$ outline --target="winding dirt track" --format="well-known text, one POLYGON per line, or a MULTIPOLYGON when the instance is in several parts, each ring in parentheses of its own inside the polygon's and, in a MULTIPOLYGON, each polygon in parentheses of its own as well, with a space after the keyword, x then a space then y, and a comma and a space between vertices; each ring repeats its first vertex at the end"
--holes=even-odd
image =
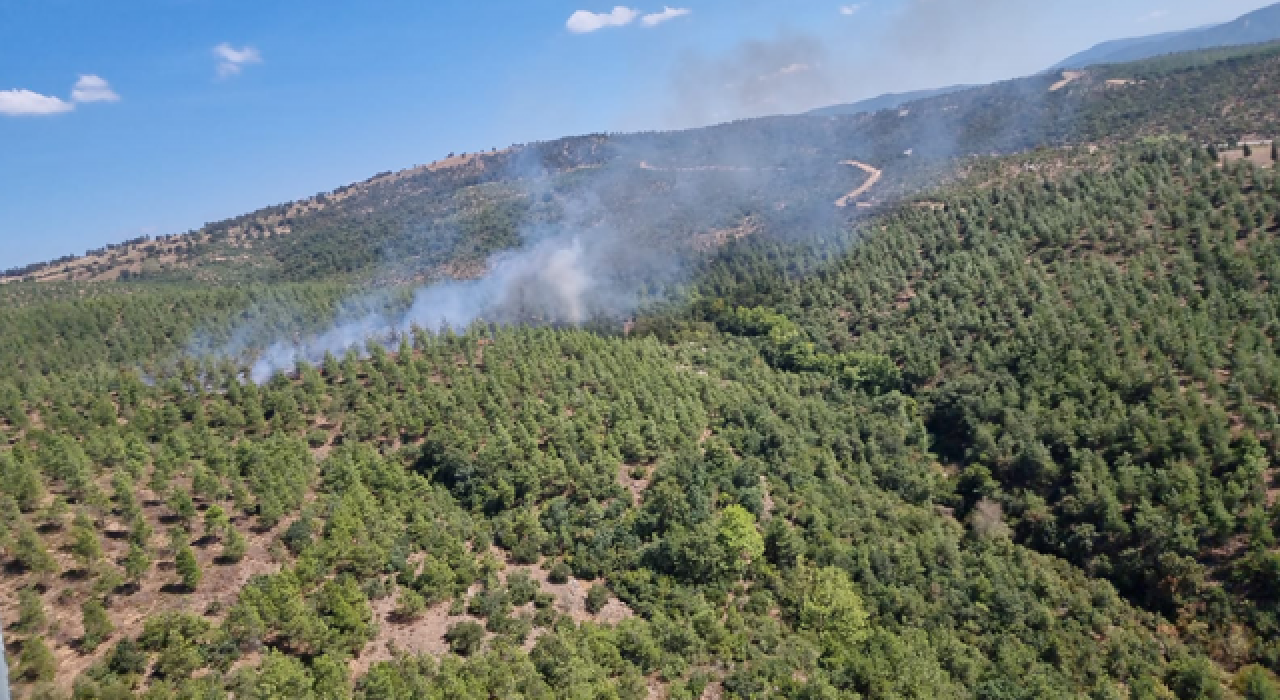
POLYGON ((836 200, 835 204, 839 207, 846 207, 852 203, 876 185, 882 176, 882 171, 870 165, 857 161, 851 160, 841 161, 842 165, 848 165, 862 169, 869 175, 868 179, 860 186, 848 194, 836 200))

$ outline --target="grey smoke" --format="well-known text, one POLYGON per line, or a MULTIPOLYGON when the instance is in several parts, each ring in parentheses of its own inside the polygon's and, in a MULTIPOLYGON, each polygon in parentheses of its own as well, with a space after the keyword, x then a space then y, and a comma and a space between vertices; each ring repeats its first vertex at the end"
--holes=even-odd
POLYGON ((811 35, 792 33, 769 39, 748 39, 723 55, 713 56, 694 51, 685 54, 672 75, 673 101, 669 121, 678 126, 691 126, 733 119, 804 111, 830 102, 836 85, 832 71, 831 53, 823 40, 811 35))
MULTIPOLYGON (((380 302, 389 291, 357 298, 321 333, 305 336, 250 324, 237 330, 217 354, 238 359, 254 358, 251 376, 255 381, 351 350, 362 352, 370 342, 389 344, 413 329, 463 328, 475 322, 576 324, 599 318, 620 319, 630 314, 660 286, 681 280, 690 251, 679 246, 695 235, 738 225, 745 213, 813 211, 813 218, 790 221, 787 231, 822 232, 834 196, 799 207, 771 201, 766 173, 802 166, 806 157, 791 141, 765 139, 713 147, 700 139, 683 145, 693 152, 673 153, 674 142, 661 133, 626 139, 604 139, 602 149, 620 149, 592 164, 590 177, 574 179, 583 189, 556 180, 560 153, 518 150, 503 181, 523 183, 523 191, 536 202, 553 192, 562 216, 522 230, 518 249, 492 257, 479 279, 440 281, 413 291, 411 300, 399 305, 380 302), (729 209, 736 209, 737 220, 715 220, 729 209), (277 338, 257 355, 263 337, 277 338)), ((977 66, 982 57, 964 58, 1006 24, 998 18, 1019 13, 1015 0, 910 0, 884 34, 898 45, 881 47, 884 56, 872 69, 853 70, 854 55, 824 38, 784 31, 770 39, 751 39, 721 55, 686 53, 672 80, 679 107, 673 118, 687 125, 728 118, 799 111, 855 95, 858 87, 885 83, 925 65, 977 66), (965 27, 985 20, 996 28, 965 36, 965 27), (901 57, 904 51, 915 52, 920 58, 901 57)), ((899 157, 904 148, 946 154, 954 151, 948 114, 912 115, 914 137, 881 158, 899 157), (936 128, 920 120, 939 120, 936 128)), ((858 140, 852 133, 829 158, 831 168, 842 158, 857 156, 858 140)), ((277 309, 263 315, 280 317, 277 309)))
POLYGON ((328 330, 304 340, 274 343, 257 359, 250 372, 250 379, 260 383, 280 372, 293 370, 298 363, 318 363, 328 353, 339 355, 351 349, 361 350, 368 341, 376 342, 420 329, 436 331, 446 328, 463 328, 477 321, 561 323, 576 324, 586 321, 590 316, 623 310, 614 291, 601 288, 591 270, 600 267, 600 244, 587 245, 579 235, 567 233, 538 242, 520 250, 496 256, 483 276, 474 280, 451 280, 417 289, 411 307, 397 314, 378 313, 340 320, 328 330))
POLYGON ((684 128, 735 119, 804 112, 814 108, 873 97, 880 94, 964 84, 983 84, 1036 73, 1093 41, 1111 38, 1118 30, 1106 26, 1062 27, 1062 5, 1014 0, 906 0, 900 3, 865 2, 854 16, 838 15, 838 3, 831 3, 831 25, 821 32, 781 29, 771 36, 748 38, 719 53, 696 47, 680 55, 672 67, 662 118, 671 127, 684 128), (862 35, 857 29, 873 23, 875 30, 862 35), (1079 40, 1063 39, 1064 32, 1073 32, 1079 40))
MULTIPOLYGON (((400 337, 415 330, 462 329, 476 322, 504 324, 580 324, 596 321, 622 322, 648 301, 658 299, 684 280, 697 246, 691 244, 697 234, 741 224, 744 206, 757 199, 780 168, 767 166, 760 159, 777 159, 781 153, 755 154, 755 160, 734 148, 700 150, 689 165, 732 165, 724 168, 679 168, 669 158, 681 155, 662 134, 639 138, 600 139, 602 152, 586 178, 567 177, 564 166, 549 167, 544 159, 559 159, 560 143, 517 149, 503 170, 502 179, 536 204, 520 229, 520 246, 492 256, 477 279, 440 279, 412 291, 411 298, 401 300, 396 290, 377 290, 348 299, 321 332, 302 335, 298 329, 316 326, 316 318, 290 322, 290 308, 254 308, 245 314, 247 321, 224 332, 209 331, 188 347, 188 354, 251 361, 250 379, 260 383, 301 363, 316 364, 327 354, 363 353, 370 342, 394 347, 400 337)), ((402 272, 403 262, 389 253, 383 269, 402 272)))

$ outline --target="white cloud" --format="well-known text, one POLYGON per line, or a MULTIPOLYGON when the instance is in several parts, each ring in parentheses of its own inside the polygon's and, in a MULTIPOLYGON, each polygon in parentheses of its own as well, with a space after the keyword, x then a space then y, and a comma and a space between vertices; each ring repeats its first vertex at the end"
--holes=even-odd
POLYGON ((68 112, 74 110, 74 104, 57 97, 43 95, 26 89, 12 89, 10 90, 0 90, 0 114, 8 116, 42 116, 68 112))
POLYGON ((115 102, 121 99, 105 79, 93 74, 85 74, 80 76, 72 89, 70 99, 45 95, 26 89, 0 90, 0 116, 44 116, 64 113, 74 111, 78 103, 105 102, 115 102))
POLYGON ((1145 23, 1163 19, 1168 16, 1169 13, 1165 10, 1155 10, 1138 18, 1138 23, 1145 23))
POLYGON ((624 6, 617 6, 609 13, 593 13, 589 11, 581 10, 574 12, 566 22, 566 26, 569 31, 575 33, 588 33, 610 27, 620 27, 631 23, 639 16, 638 11, 624 6))
POLYGON ((96 75, 81 75, 73 88, 71 97, 74 102, 86 103, 93 102, 115 102, 120 100, 119 96, 110 86, 106 80, 96 75))
POLYGON ((664 6, 663 11, 644 15, 641 19, 642 25, 646 27, 654 27, 667 21, 691 14, 692 10, 687 8, 675 8, 664 6))
POLYGON ((862 9, 862 4, 849 4, 838 7, 838 10, 841 15, 848 16, 852 16, 862 9))
POLYGON ((261 54, 256 48, 249 46, 237 49, 224 42, 213 49, 213 53, 218 58, 217 71, 219 77, 226 78, 240 73, 246 65, 260 63, 262 62, 261 54))

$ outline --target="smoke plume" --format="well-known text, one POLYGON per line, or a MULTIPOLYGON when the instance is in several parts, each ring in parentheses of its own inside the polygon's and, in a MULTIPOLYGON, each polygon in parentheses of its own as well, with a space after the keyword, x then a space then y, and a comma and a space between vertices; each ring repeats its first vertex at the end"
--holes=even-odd
MULTIPOLYGON (((640 167, 646 155, 613 151, 611 164, 594 166, 588 181, 568 185, 555 179, 566 169, 548 169, 531 148, 511 158, 501 180, 520 184, 528 198, 549 203, 554 215, 543 212, 544 220, 521 224, 519 247, 491 256, 483 272, 474 279, 444 279, 415 289, 408 304, 395 302, 392 291, 376 291, 347 300, 330 325, 321 332, 306 335, 271 332, 289 312, 281 309, 258 309, 213 350, 213 355, 238 359, 253 358, 250 379, 260 383, 280 372, 292 371, 299 363, 317 364, 328 353, 339 355, 353 349, 361 353, 369 342, 388 344, 414 330, 462 329, 473 323, 579 324, 594 320, 622 320, 642 303, 683 277, 688 247, 669 237, 659 246, 653 233, 672 230, 674 220, 708 208, 706 192, 694 173, 657 173, 640 167), (261 352, 263 336, 277 338, 261 352)), ((725 177, 732 189, 716 189, 719 204, 729 206, 741 198, 739 178, 725 177)), ((388 259, 384 267, 395 270, 401 261, 388 259)), ((193 354, 209 354, 208 340, 193 354)))
POLYGON ((300 362, 316 364, 328 353, 339 355, 352 348, 363 349, 364 343, 385 341, 419 328, 436 331, 446 328, 463 328, 477 321, 580 324, 592 317, 617 315, 631 306, 620 300, 616 289, 604 289, 594 271, 607 266, 601 258, 603 240, 587 241, 575 233, 565 233, 495 257, 484 276, 473 280, 450 280, 418 289, 408 310, 395 314, 377 313, 341 319, 326 331, 302 340, 274 342, 255 362, 249 375, 256 382, 263 382, 278 372, 290 371, 300 362))

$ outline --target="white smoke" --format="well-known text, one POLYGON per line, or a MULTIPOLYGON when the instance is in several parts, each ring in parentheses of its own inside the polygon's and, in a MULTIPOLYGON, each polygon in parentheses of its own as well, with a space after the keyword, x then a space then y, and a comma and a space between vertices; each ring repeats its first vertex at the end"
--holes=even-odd
POLYGON ((463 328, 477 321, 559 323, 581 324, 594 314, 606 314, 612 309, 604 304, 612 298, 610 294, 601 294, 590 271, 598 262, 594 255, 602 249, 598 246, 589 248, 578 235, 567 234, 542 241, 518 251, 496 256, 485 275, 475 280, 452 280, 418 289, 411 306, 400 314, 373 313, 341 320, 324 332, 304 339, 276 342, 261 354, 250 370, 250 379, 260 384, 280 372, 292 371, 299 363, 318 364, 328 352, 339 356, 352 349, 363 350, 367 342, 388 342, 417 328, 435 331, 447 328, 463 328))

